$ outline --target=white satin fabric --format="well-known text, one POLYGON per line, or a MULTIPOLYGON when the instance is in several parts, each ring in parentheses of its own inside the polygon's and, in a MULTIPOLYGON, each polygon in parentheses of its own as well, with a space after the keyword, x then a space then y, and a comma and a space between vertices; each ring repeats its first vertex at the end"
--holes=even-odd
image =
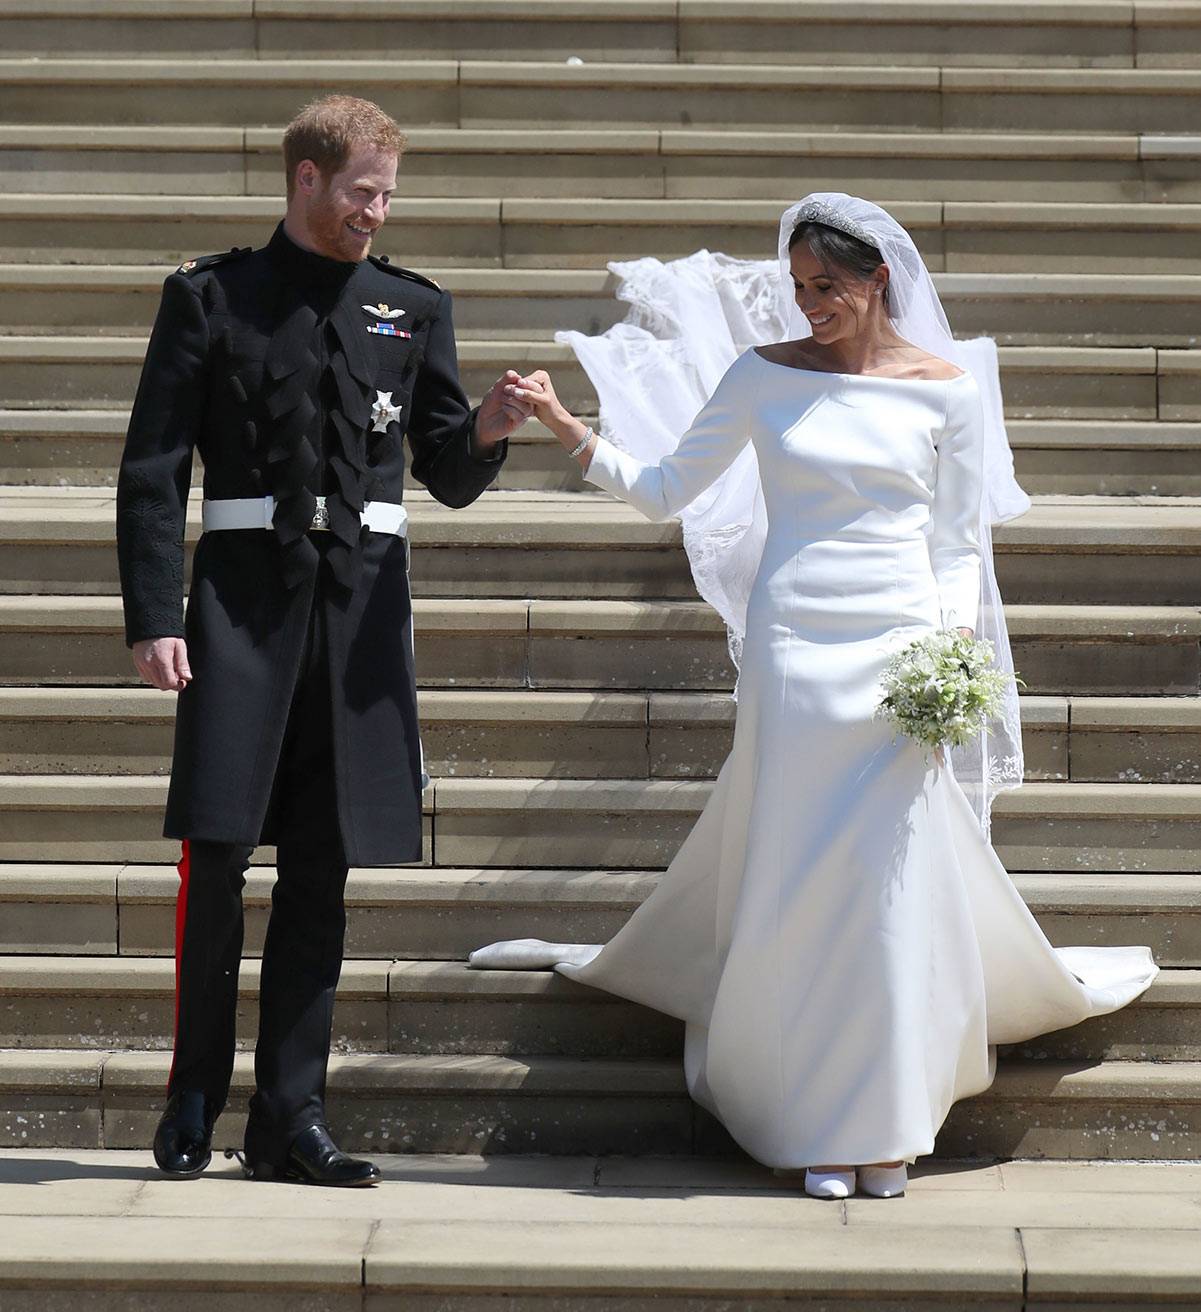
POLYGON ((761 472, 770 527, 748 609, 734 745, 705 810, 656 890, 607 946, 501 943, 471 955, 474 967, 545 968, 682 1018, 687 1023, 686 1072, 690 1090, 755 1158, 774 1167, 889 1161, 927 1154, 953 1101, 986 1088, 994 1075, 991 1045, 1020 1041, 1119 1008, 1144 990, 1157 973, 1147 948, 1053 950, 991 850, 955 777, 875 718, 881 669, 890 653, 938 625, 975 623, 979 592, 980 394, 970 374, 947 381, 898 380, 794 370, 748 350, 737 359, 675 453, 650 466, 601 441, 587 478, 657 519, 675 515, 753 443, 761 472))

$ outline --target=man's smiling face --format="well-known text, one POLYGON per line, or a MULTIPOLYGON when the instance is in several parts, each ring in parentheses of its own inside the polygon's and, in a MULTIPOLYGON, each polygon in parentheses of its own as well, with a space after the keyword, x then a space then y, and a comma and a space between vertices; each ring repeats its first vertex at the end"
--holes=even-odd
POLYGON ((303 161, 297 169, 294 201, 303 230, 304 244, 319 254, 335 260, 355 262, 365 259, 371 248, 372 238, 387 219, 391 197, 395 189, 398 163, 396 154, 371 147, 354 150, 341 169, 326 178, 312 161, 303 161))

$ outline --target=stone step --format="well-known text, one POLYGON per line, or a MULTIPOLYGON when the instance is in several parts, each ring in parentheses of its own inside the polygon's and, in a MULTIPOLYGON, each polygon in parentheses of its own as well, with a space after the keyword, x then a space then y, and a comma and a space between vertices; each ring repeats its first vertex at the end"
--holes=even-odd
POLYGON ((951 273, 937 275, 938 291, 958 336, 989 335, 1002 344, 1022 345, 1133 346, 1195 347, 1199 342, 1194 305, 1201 296, 1201 281, 1155 275, 1120 279, 1108 274, 1005 273, 974 274, 951 273))
MULTIPOLYGON (((89 58, 114 55, 122 59, 202 58, 243 61, 320 58, 354 59, 370 55, 389 61, 532 58, 561 61, 573 56, 590 60, 671 61, 683 56, 679 43, 707 24, 703 18, 683 18, 670 0, 637 0, 601 6, 586 0, 536 0, 523 6, 502 0, 465 4, 460 0, 421 0, 417 3, 377 3, 333 10, 299 0, 231 0, 197 6, 182 0, 150 6, 127 0, 98 9, 78 0, 41 3, 35 8, 10 0, 0 7, 0 41, 8 54, 46 58, 69 54, 89 58)), ((1136 57, 1132 32, 1115 18, 1098 44, 1105 63, 1132 65, 1136 57)), ((911 34, 930 30, 931 22, 917 7, 903 30, 911 34)), ((1079 26, 1050 20, 1047 34, 1066 43, 1068 31, 1079 32, 1079 26)), ((846 22, 831 24, 830 41, 835 52, 846 22)), ((1065 53, 1062 63, 1077 62, 1065 53)))
MULTIPOLYGON (((674 856, 710 794, 710 784, 698 781, 599 781, 441 780, 435 785, 434 858, 437 865, 593 866, 600 861, 618 868, 646 868, 664 864, 674 856)), ((1007 868, 1017 871, 1074 869, 1107 872, 1127 870, 1178 872, 1201 870, 1197 841, 1201 816, 1201 785, 1034 783, 996 799, 992 839, 1007 868)), ((70 781, 47 784, 47 796, 70 796, 70 781)), ((45 822, 49 858, 54 841, 52 822, 45 822)), ((34 778, 13 789, 17 795, 42 781, 34 778)), ((105 859, 91 851, 86 858, 67 853, 69 859, 105 859)), ((0 843, 0 856, 20 854, 11 849, 0 843)))
MULTIPOLYGON (((746 258, 770 258, 775 248, 781 203, 765 199, 680 199, 412 198, 402 195, 393 203, 390 222, 376 249, 417 270, 439 265, 516 269, 596 269, 613 259, 681 257, 703 247, 746 258)), ((885 193, 877 198, 908 228, 933 273, 1194 275, 1201 250, 1201 203, 959 202, 897 200, 885 193)), ((283 212, 283 200, 273 196, 56 194, 52 203, 36 192, 0 194, 0 261, 6 263, 173 264, 199 254, 264 243, 283 212)))
MULTIPOLYGON (((414 604, 419 684, 428 687, 729 691, 733 682, 724 627, 718 615, 701 602, 636 602, 568 600, 418 600, 414 604)), ((1031 693, 1050 695, 1194 695, 1201 691, 1201 610, 1194 606, 1010 606, 1005 609, 1016 663, 1031 693)), ((124 644, 119 599, 105 596, 0 596, 0 681, 15 686, 131 685, 138 682, 124 644)))
MULTIPOLYGON (((168 780, 154 776, 8 776, 0 776, 0 860, 67 862, 179 860, 179 842, 160 838, 168 780)), ((431 862, 434 795, 432 787, 423 796, 423 866, 431 862)), ((265 846, 255 850, 255 862, 273 862, 273 847, 265 846)))
POLYGON ((144 1145, 139 1150, 51 1149, 0 1153, 6 1224, 0 1243, 8 1312, 52 1312, 72 1304, 97 1312, 200 1305, 219 1272, 221 1303, 230 1308, 343 1307, 469 1312, 500 1301, 528 1308, 569 1306, 578 1312, 755 1309, 811 1304, 836 1312, 889 1308, 1021 1309, 1063 1305, 1063 1290, 1112 1308, 1186 1306, 1201 1294, 1201 1266, 1195 1250, 1196 1166, 1162 1162, 928 1162, 911 1171, 907 1195, 883 1207, 865 1197, 832 1207, 804 1197, 797 1173, 781 1178, 745 1158, 425 1155, 372 1155, 384 1175, 379 1187, 339 1196, 336 1218, 322 1190, 276 1187, 267 1215, 258 1189, 247 1189, 236 1162, 215 1159, 199 1185, 152 1179, 144 1145))
MULTIPOLYGON (((1201 728, 1201 719, 1194 718, 1201 703, 1192 699, 1072 698, 1069 703, 1069 778, 1078 781, 1201 782, 1201 755, 1192 725, 1201 728)), ((1053 716, 1053 698, 1046 712, 1053 716)))
MULTIPOLYGON (((1019 481, 1033 495, 1201 495, 1201 424, 1010 419, 1007 426, 1019 481)), ((114 485, 129 414, 120 410, 0 410, 0 485, 93 487, 114 485)), ((510 453, 497 484, 504 490, 576 491, 584 487, 576 464, 567 460, 543 427, 532 421, 510 441, 510 453)), ((197 483, 202 469, 197 459, 192 473, 197 483)))
MULTIPOLYGON (((608 942, 656 885, 657 872, 451 868, 434 870, 354 869, 347 882, 347 957, 462 961, 475 947, 505 938, 538 937, 557 942, 608 942)), ((59 864, 0 863, 0 953, 133 957, 173 955, 178 877, 175 866, 59 864)), ((1055 945, 1105 946, 1142 943, 1150 947, 1158 964, 1168 968, 1201 966, 1201 882, 1195 874, 1133 873, 1090 874, 1073 871, 1017 874, 1014 883, 1055 945)), ((275 868, 257 865, 247 875, 245 953, 250 958, 261 954, 275 868)))
MULTIPOLYGON (((124 642, 119 600, 106 597, 0 597, 0 679, 16 684, 136 684, 124 642)), ((552 666, 559 632, 551 628, 544 640, 531 636, 531 602, 478 600, 466 601, 415 601, 414 612, 424 668, 420 677, 424 686, 525 687, 540 661, 552 666)), ((628 678, 640 677, 643 663, 666 661, 671 654, 672 686, 719 688, 732 686, 724 634, 702 606, 693 605, 680 614, 671 606, 644 613, 636 607, 621 627, 634 642, 643 631, 648 642, 639 648, 628 678), (662 630, 672 630, 674 649, 662 630)), ((1174 649, 1191 624, 1190 614, 1173 611, 1160 625, 1173 650, 1166 653, 1165 676, 1179 681, 1193 679, 1195 662, 1185 648, 1174 649)), ((560 678, 548 671, 543 686, 565 686, 560 678)), ((552 605, 546 612, 548 623, 554 624, 560 612, 552 605)))
MULTIPOLYGON (((768 198, 792 203, 799 171, 813 190, 846 190, 859 195, 886 195, 894 201, 1042 201, 1051 193, 1060 201, 1125 203, 1201 201, 1201 150, 1196 136, 946 132, 906 133, 808 132, 632 128, 624 131, 544 127, 537 129, 413 128, 401 171, 401 194, 407 197, 662 199, 768 198), (537 154, 538 169, 514 169, 512 159, 537 154)), ((230 127, 96 126, 81 124, 0 124, 0 177, 9 193, 280 195, 282 173, 279 129, 230 127)))
POLYGON ((1140 423, 1010 420, 1006 425, 1018 480, 1031 495, 1201 495, 1201 425, 1182 423, 1140 423))
MULTIPOLYGON (((355 960, 345 962, 339 985, 332 1039, 338 1052, 457 1055, 552 1056, 618 1060, 683 1058, 683 1024, 655 1012, 548 972, 475 971, 460 961, 355 960)), ((171 959, 43 956, 0 956, 0 1047, 7 1049, 87 1048, 171 1051, 174 1031, 175 965, 171 959)), ((1033 1060, 1192 1061, 1201 1057, 1201 970, 1165 970, 1137 1002, 1119 1012, 1012 1047, 1011 1054, 1033 1060)), ((252 1050, 258 1027, 259 961, 246 961, 239 976, 238 1047, 252 1050)))
POLYGON ((1097 604, 1120 600, 1169 602, 1183 596, 1183 592, 1150 583, 1140 563, 1155 553, 1157 569, 1172 568, 1188 575, 1193 549, 1190 522, 1195 517, 1201 531, 1201 504, 1169 499, 1048 498, 1035 501, 1032 509, 1019 519, 993 530, 996 571, 1003 595, 1024 603, 1072 603, 1097 604), (1107 572, 1104 581, 1098 575, 1098 569, 1107 572))
POLYGON ((1201 68, 960 68, 939 64, 911 67, 858 57, 851 63, 680 63, 382 59, 373 50, 368 58, 224 58, 197 62, 193 57, 0 59, 0 113, 9 124, 163 125, 264 126, 285 124, 306 99, 351 85, 412 127, 539 128, 546 123, 587 128, 707 127, 777 130, 781 123, 812 130, 963 131, 1159 134, 1194 134, 1201 130, 1201 68))
MULTIPOLYGON (((623 871, 440 870, 419 872, 402 868, 352 870, 347 885, 347 958, 465 959, 468 952, 486 941, 532 933, 562 941, 607 941, 653 888, 658 875, 623 871)), ((172 955, 178 876, 175 866, 9 863, 0 863, 0 905, 4 906, 0 953, 139 957, 172 955)), ((1132 920, 1165 947, 1164 964, 1188 965, 1201 948, 1191 931, 1193 891, 1201 898, 1201 885, 1188 876, 1139 876, 1145 882, 1127 890, 1132 920), (1155 932, 1160 907, 1171 907, 1176 933, 1155 932), (1172 953, 1191 959, 1175 961, 1172 953)), ((261 955, 275 871, 271 865, 253 867, 247 874, 245 951, 248 958, 261 955)), ((1123 927, 1126 911, 1100 908, 1094 934, 1109 934, 1108 915, 1123 927)))
MULTIPOLYGON (((949 318, 960 337, 986 333, 1005 345, 1194 347, 1199 341, 1196 308, 1201 299, 1201 276, 1136 275, 1124 278, 1089 274, 943 273, 934 278, 949 318)), ((422 270, 455 296, 455 329, 466 338, 525 340, 567 328, 596 335, 622 319, 629 307, 613 298, 617 279, 605 269, 482 269, 439 266, 422 270)), ((154 320, 165 270, 158 265, 26 264, 0 264, 0 322, 6 335, 79 335, 85 331, 116 336, 147 332, 154 320)))
POLYGON ((10 56, 156 58, 166 56, 232 59, 339 58, 519 60, 659 62, 855 64, 876 58, 891 65, 992 66, 1114 68, 1192 66, 1201 64, 1201 31, 1190 6, 1132 4, 1125 0, 1069 5, 1041 0, 1005 5, 963 5, 941 0, 883 4, 838 0, 796 6, 783 1, 729 4, 706 0, 648 0, 600 5, 583 0, 535 0, 531 3, 395 2, 330 9, 300 0, 230 1, 200 7, 180 2, 150 6, 127 0, 98 9, 81 0, 30 5, 10 0, 0 10, 0 43, 10 56))
MULTIPOLYGON (((443 778, 425 791, 425 865, 451 866, 650 869, 661 868, 675 855, 712 790, 709 781, 643 780, 467 779, 443 778)), ((1036 782, 996 799, 992 839, 1006 867, 1014 871, 1201 872, 1201 784, 1036 782)), ((160 861, 178 858, 178 844, 160 837, 167 780, 151 776, 2 775, 0 783, 0 861, 69 862, 160 861)), ((270 848, 263 848, 255 859, 270 862, 270 848)))
MULTIPOLYGON (((115 1048, 170 1052, 174 1041, 174 960, 86 957, 8 956, 0 958, 0 1048, 115 1048)), ((390 1039, 389 977, 395 967, 389 960, 345 961, 339 984, 334 1037, 335 1050, 343 1052, 386 1052, 396 1050, 390 1039)), ((259 961, 247 961, 239 974, 238 1047, 253 1049, 258 1023, 259 961)))
MULTIPOLYGON (((1158 350, 1154 348, 1004 347, 999 348, 1006 414, 1013 419, 1095 422, 1184 422, 1201 420, 1201 350, 1158 350)), ((0 383, 7 407, 19 409, 127 409, 136 390, 145 351, 145 338, 89 335, 0 336, 0 383)), ((470 397, 480 396, 507 369, 545 368, 552 371, 560 398, 577 413, 596 413, 597 399, 569 346, 554 343, 549 337, 538 340, 459 339, 459 358, 462 382, 470 397)))
MULTIPOLYGON (((598 599, 692 599, 696 595, 677 522, 651 523, 630 507, 603 496, 492 492, 466 509, 450 510, 429 499, 412 498, 410 508, 414 592, 423 597, 573 597, 585 592, 598 599)), ((1016 604, 1192 604, 1201 592, 1201 504, 1186 500, 1060 499, 1041 500, 1022 518, 995 530, 996 573, 1004 596, 1016 604)), ((114 539, 113 492, 98 487, 85 497, 65 499, 52 490, 18 489, 0 494, 0 590, 9 593, 115 594, 119 587, 114 539)), ((189 544, 199 535, 199 503, 194 495, 187 524, 189 544)))
MULTIPOLYGON (((0 485, 32 485, 79 488, 115 485, 128 419, 128 410, 10 410, 0 409, 0 485)), ((584 486, 577 465, 566 459, 546 429, 533 420, 510 439, 510 452, 496 485, 505 490, 578 491, 584 486)), ((1178 475, 1170 454, 1163 456, 1161 481, 1182 492, 1196 483, 1201 495, 1201 479, 1190 480, 1188 474, 1178 475)), ((1164 435, 1165 451, 1175 451, 1183 426, 1173 426, 1164 435)), ((1153 464, 1148 466, 1148 478, 1154 479, 1162 460, 1152 455, 1153 464)), ((193 468, 193 481, 199 483, 203 467, 197 456, 193 468)), ((1144 478, 1136 491, 1152 491, 1144 478)), ((1157 450, 1147 442, 1141 449, 1149 454, 1157 450)), ((1141 465, 1149 465, 1145 454, 1141 465)), ((588 417, 595 426, 596 415, 588 417)))
MULTIPOLYGON (((425 765, 433 777, 664 778, 714 778, 732 745, 735 703, 726 693, 605 692, 498 689, 479 691, 426 689, 419 698, 425 765)), ((1021 702, 1027 779, 1091 782, 1201 783, 1201 698, 1108 698, 1023 696, 1021 702)), ((137 775, 170 773, 176 695, 147 688, 81 689, 0 687, 0 774, 137 775)))
MULTIPOLYGON (((330 1063, 329 1104, 331 1125, 340 1143, 352 1152, 713 1154, 733 1151, 726 1133, 688 1099, 679 1062, 530 1057, 371 1054, 337 1055, 330 1063)), ((1196 1156, 1201 1136, 1201 1063, 1186 1063, 1003 1061, 990 1091, 955 1107, 936 1145, 941 1157, 1179 1160, 1196 1156)), ((169 1053, 53 1050, 0 1052, 0 1143, 28 1147, 146 1148, 160 1113, 169 1062, 169 1053)), ((215 1147, 241 1148, 245 1101, 254 1088, 250 1054, 238 1055, 229 1108, 217 1124, 215 1147)))

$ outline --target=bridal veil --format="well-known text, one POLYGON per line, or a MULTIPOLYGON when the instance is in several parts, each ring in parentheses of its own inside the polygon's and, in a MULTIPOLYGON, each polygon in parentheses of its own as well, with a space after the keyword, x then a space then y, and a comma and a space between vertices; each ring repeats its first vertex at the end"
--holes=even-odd
MULTIPOLYGON (((992 339, 955 340, 926 264, 909 234, 879 205, 841 193, 813 193, 783 212, 775 260, 749 261, 703 250, 669 263, 650 258, 608 265, 619 281, 616 296, 630 306, 624 321, 597 337, 566 331, 555 336, 572 347, 599 396, 601 433, 619 448, 652 465, 673 451, 729 366, 751 345, 809 337, 810 327, 795 303, 787 247, 798 223, 808 220, 836 228, 877 247, 889 272, 889 312, 899 336, 973 374, 983 401, 983 491, 980 509, 982 554, 979 636, 994 643, 998 667, 1013 674, 1013 660, 993 562, 991 528, 1025 512, 1031 503, 1016 481, 1003 416, 997 349, 992 339)), ((726 621, 733 661, 739 664, 747 605, 766 537, 766 511, 755 452, 749 443, 731 467, 681 513, 684 544, 698 592, 726 621)), ((987 835, 994 795, 1022 783, 1023 760, 1017 687, 1011 684, 1000 714, 974 742, 951 753, 954 772, 987 835)))

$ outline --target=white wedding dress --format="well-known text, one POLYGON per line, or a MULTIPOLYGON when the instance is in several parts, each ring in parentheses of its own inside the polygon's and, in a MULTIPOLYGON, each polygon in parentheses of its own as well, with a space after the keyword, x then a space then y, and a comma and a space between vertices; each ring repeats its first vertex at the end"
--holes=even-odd
POLYGON ((1018 895, 952 774, 876 717, 881 670, 888 656, 932 628, 975 625, 979 591, 980 395, 970 374, 939 382, 817 372, 782 366, 749 349, 736 360, 674 454, 648 466, 601 439, 586 477, 657 520, 676 516, 753 442, 767 505, 767 541, 748 607, 734 744, 703 813, 654 893, 607 946, 501 943, 471 955, 476 968, 553 966, 565 975, 684 1019, 689 1090, 755 1159, 775 1167, 909 1160, 928 1153, 953 1101, 987 1088, 994 1072, 992 1045, 1016 1042, 1114 1010, 1141 994, 1157 973, 1147 948, 1053 949, 1018 895))

